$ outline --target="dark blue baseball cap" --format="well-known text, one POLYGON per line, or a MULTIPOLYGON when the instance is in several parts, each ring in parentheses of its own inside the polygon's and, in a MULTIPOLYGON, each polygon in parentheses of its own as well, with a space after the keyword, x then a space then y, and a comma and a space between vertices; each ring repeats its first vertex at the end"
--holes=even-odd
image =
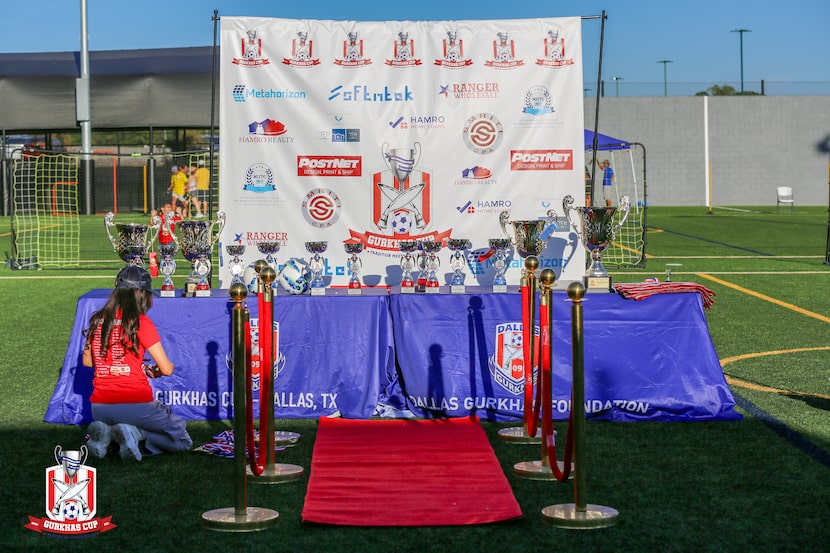
POLYGON ((143 268, 136 265, 131 265, 123 268, 118 274, 115 281, 115 288, 122 288, 139 289, 153 293, 151 275, 143 268))

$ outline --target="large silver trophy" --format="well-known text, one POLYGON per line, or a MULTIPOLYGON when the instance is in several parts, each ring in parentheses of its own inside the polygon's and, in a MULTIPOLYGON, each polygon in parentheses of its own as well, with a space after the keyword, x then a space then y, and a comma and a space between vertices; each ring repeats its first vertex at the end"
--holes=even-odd
POLYGON ((113 223, 114 213, 108 212, 104 219, 106 231, 115 251, 126 265, 144 265, 143 259, 149 248, 150 244, 154 241, 162 222, 159 216, 153 216, 150 225, 137 223, 113 223), (110 227, 115 227, 118 237, 117 241, 111 232, 110 227))
POLYGON ((539 263, 528 262, 528 257, 538 257, 545 248, 551 232, 556 229, 556 214, 553 210, 549 210, 546 218, 513 221, 509 221, 509 212, 505 211, 500 214, 499 222, 505 237, 510 241, 514 249, 525 262, 522 271, 522 279, 526 278, 529 272, 534 273, 530 276, 535 277, 535 269, 539 263))
POLYGON ((568 194, 563 200, 563 208, 567 219, 591 255, 591 262, 584 276, 585 285, 588 291, 598 291, 611 292, 611 278, 601 261, 603 253, 615 238, 627 218, 630 208, 630 201, 628 195, 621 198, 619 207, 573 207, 574 198, 568 194), (623 213, 618 222, 613 222, 617 213, 623 213), (578 220, 572 219, 571 214, 578 215, 578 220))
POLYGON ((363 292, 359 274, 362 268, 362 262, 358 256, 363 250, 363 244, 359 242, 346 242, 344 245, 345 252, 351 256, 347 261, 347 266, 350 276, 348 287, 348 293, 352 295, 359 295, 363 292))
POLYGON ((465 286, 465 275, 463 271, 466 264, 466 250, 470 248, 470 240, 462 238, 450 238, 447 242, 447 247, 453 252, 450 258, 449 264, 453 272, 450 283, 451 287, 451 293, 463 293, 466 291, 465 286))
POLYGON ((309 260, 309 269, 311 273, 311 281, 309 286, 311 295, 325 295, 325 284, 322 275, 325 268, 325 260, 320 254, 324 253, 327 249, 327 241, 310 241, 305 243, 305 247, 308 253, 313 254, 309 260))
POLYGON ((416 267, 417 262, 413 254, 418 248, 418 242, 413 240, 401 240, 399 243, 399 248, 403 254, 400 261, 400 265, 402 270, 401 293, 411 293, 415 291, 415 281, 411 273, 416 267))
POLYGON ((210 256, 214 246, 218 240, 225 223, 225 214, 222 210, 216 214, 217 220, 185 220, 177 223, 177 230, 180 235, 177 239, 182 254, 191 264, 192 269, 185 285, 185 297, 209 297, 211 294, 208 276, 211 270, 210 256), (214 232, 214 226, 218 226, 218 231, 214 232))
POLYGON ((396 181, 390 185, 380 182, 376 184, 386 200, 381 215, 377 224, 380 229, 385 229, 390 223, 389 219, 395 217, 398 212, 409 212, 414 219, 414 226, 419 229, 423 228, 426 223, 419 207, 418 201, 426 185, 424 182, 413 184, 409 182, 410 176, 421 155, 421 149, 420 144, 416 142, 413 148, 389 148, 389 143, 384 143, 382 147, 382 153, 384 161, 394 176, 396 181))

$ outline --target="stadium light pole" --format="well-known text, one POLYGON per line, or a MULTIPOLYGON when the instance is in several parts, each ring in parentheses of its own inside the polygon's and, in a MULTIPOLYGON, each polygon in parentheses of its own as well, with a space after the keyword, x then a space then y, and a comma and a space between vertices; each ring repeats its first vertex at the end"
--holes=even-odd
POLYGON ((739 39, 740 47, 740 82, 741 84, 740 89, 741 93, 744 93, 744 75, 743 52, 743 34, 752 31, 748 29, 736 29, 729 32, 739 33, 740 41, 739 39))
POLYGON ((656 63, 662 63, 663 65, 664 79, 664 96, 667 96, 667 72, 666 67, 668 63, 672 63, 674 61, 670 60, 661 60, 656 63))
POLYGON ((621 77, 615 76, 611 78, 615 81, 615 92, 617 97, 619 97, 619 84, 618 86, 619 81, 624 79, 621 77))

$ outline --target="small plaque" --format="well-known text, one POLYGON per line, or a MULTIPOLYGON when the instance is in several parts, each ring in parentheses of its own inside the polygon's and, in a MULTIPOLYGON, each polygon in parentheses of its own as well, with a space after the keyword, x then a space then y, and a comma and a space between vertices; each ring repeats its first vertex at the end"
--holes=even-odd
POLYGON ((507 286, 506 284, 504 285, 493 285, 493 293, 507 293, 507 286))
POLYGON ((196 297, 196 294, 198 282, 192 281, 187 281, 184 286, 184 290, 183 297, 196 297))
POLYGON ((400 292, 404 294, 414 294, 416 289, 415 286, 401 286, 400 288, 400 292))
POLYGON ((424 291, 429 294, 438 294, 440 291, 440 287, 438 286, 427 286, 424 291))
POLYGON ((452 285, 450 290, 452 294, 465 294, 466 292, 466 286, 464 285, 452 285))
POLYGON ((211 297, 211 291, 208 287, 208 289, 197 289, 194 296, 199 297, 211 297))
POLYGON ((588 292, 595 292, 599 291, 610 292, 611 286, 611 276, 597 277, 585 276, 585 285, 588 292))
POLYGON ((163 289, 159 291, 159 296, 162 297, 175 297, 177 291, 173 290, 167 290, 163 289))
POLYGON ((325 288, 321 287, 314 287, 310 289, 310 291, 312 296, 325 296, 326 294, 325 288))
POLYGON ((348 295, 362 295, 362 288, 348 288, 348 295))

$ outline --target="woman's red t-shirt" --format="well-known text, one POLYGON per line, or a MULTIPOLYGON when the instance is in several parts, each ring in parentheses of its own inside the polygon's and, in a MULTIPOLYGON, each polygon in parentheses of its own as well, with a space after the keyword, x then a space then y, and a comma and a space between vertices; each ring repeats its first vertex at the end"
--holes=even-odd
POLYGON ((115 321, 110 334, 110 345, 105 359, 100 356, 101 346, 101 326, 95 329, 91 344, 94 371, 93 391, 89 400, 93 403, 141 403, 153 401, 153 391, 141 367, 146 349, 161 341, 153 321, 145 315, 139 315, 138 343, 137 355, 129 351, 120 344, 122 328, 120 322, 120 318, 115 321))

